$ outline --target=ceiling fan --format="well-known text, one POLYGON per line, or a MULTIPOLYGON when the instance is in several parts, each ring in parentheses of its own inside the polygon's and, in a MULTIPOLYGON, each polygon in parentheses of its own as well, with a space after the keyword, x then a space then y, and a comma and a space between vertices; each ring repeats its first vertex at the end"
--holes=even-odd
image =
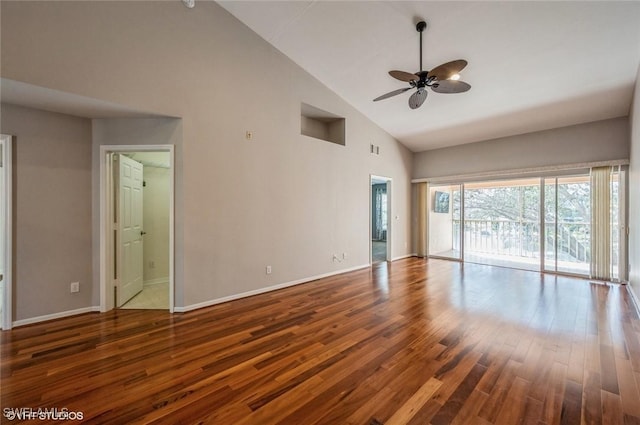
POLYGON ((423 104, 427 97, 428 92, 425 88, 430 87, 434 92, 447 94, 454 93, 460 93, 468 91, 471 87, 468 83, 459 80, 459 72, 467 65, 467 61, 463 59, 456 60, 442 64, 434 68, 430 71, 423 70, 422 63, 422 34, 427 25, 423 20, 416 25, 416 29, 420 34, 420 72, 412 73, 396 70, 388 71, 393 78, 409 83, 410 87, 398 89, 382 95, 372 101, 377 101, 389 98, 415 88, 416 92, 411 95, 408 102, 411 109, 417 109, 423 104))

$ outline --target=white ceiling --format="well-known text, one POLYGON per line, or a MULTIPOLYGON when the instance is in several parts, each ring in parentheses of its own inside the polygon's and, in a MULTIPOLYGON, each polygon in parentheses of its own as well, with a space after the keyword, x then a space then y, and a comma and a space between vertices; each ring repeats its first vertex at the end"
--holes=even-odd
POLYGON ((419 151, 628 115, 640 57, 640 1, 575 1, 571 2, 549 1, 470 1, 406 1, 219 1, 223 7, 360 111, 412 150, 419 151), (411 91, 376 103, 371 100, 382 94, 408 85, 389 76, 386 72, 396 69, 414 73, 419 70, 419 37, 414 24, 423 19, 429 24, 424 33, 424 68, 430 69, 442 63, 461 58, 469 62, 461 78, 473 86, 469 93, 442 95, 431 91, 425 105, 412 111, 406 104, 411 91))

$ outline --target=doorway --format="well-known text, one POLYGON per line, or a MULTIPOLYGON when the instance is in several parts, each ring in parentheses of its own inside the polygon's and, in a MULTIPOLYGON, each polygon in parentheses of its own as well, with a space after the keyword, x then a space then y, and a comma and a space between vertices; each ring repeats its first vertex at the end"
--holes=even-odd
POLYGON ((174 295, 173 263, 174 225, 173 213, 174 195, 173 145, 157 145, 151 146, 139 145, 135 146, 102 146, 100 151, 101 165, 101 261, 100 274, 101 296, 101 312, 115 308, 132 309, 166 309, 173 313, 174 295))
POLYGON ((370 218, 371 222, 370 231, 370 263, 389 261, 391 257, 390 237, 391 233, 391 202, 391 179, 387 177, 376 176, 372 175, 370 178, 370 218))
POLYGON ((12 137, 8 135, 0 135, 0 329, 7 330, 12 328, 12 234, 12 137))

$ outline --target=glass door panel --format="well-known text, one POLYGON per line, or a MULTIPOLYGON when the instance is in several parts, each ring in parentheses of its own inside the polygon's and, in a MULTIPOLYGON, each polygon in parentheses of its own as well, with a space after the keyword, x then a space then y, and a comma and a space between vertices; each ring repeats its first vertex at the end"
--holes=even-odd
POLYGON ((429 226, 428 233, 429 237, 428 244, 428 255, 433 256, 451 259, 461 259, 461 243, 460 239, 461 223, 461 185, 433 185, 429 187, 428 202, 428 220, 429 226))
POLYGON ((545 179, 545 270, 562 272, 583 275, 589 275, 590 269, 590 246, 591 224, 590 197, 591 193, 589 176, 583 176, 561 177, 553 179, 545 179))
POLYGON ((464 185, 464 261, 540 271, 540 178, 469 183, 464 185))
POLYGON ((557 203, 556 194, 556 178, 548 178, 544 180, 544 271, 548 271, 557 272, 557 239, 556 235, 557 233, 556 210, 557 203))

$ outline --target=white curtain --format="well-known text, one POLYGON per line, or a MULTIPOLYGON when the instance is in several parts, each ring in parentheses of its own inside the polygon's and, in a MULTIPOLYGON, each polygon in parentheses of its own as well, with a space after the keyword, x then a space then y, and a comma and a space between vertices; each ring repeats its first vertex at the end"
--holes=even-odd
POLYGON ((602 279, 607 280, 611 280, 611 167, 592 167, 591 174, 591 249, 590 272, 592 278, 602 279))

